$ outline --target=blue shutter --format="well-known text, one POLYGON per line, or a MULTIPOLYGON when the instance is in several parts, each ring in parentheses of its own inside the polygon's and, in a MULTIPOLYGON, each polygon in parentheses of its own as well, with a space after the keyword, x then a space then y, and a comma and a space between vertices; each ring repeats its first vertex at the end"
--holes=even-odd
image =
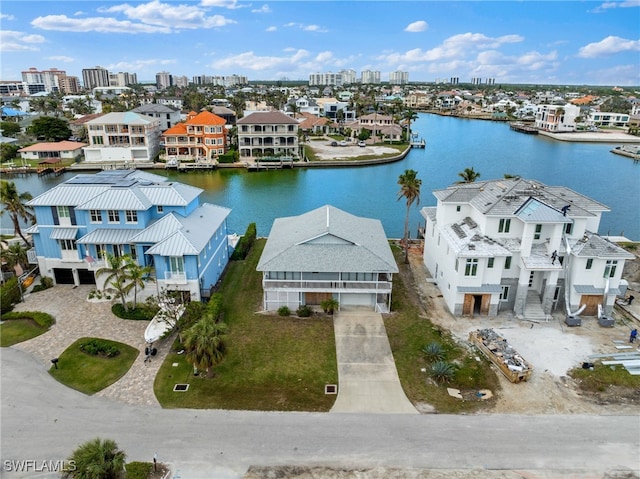
POLYGON ((55 225, 59 225, 59 219, 58 215, 57 208, 56 206, 51 206, 51 209, 53 218, 53 222, 55 225))

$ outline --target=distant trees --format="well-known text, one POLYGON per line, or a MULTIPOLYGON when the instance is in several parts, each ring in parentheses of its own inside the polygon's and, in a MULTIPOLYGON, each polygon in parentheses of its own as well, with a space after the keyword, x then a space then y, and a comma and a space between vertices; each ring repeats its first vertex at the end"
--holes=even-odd
POLYGON ((404 173, 399 176, 397 183, 400 185, 400 189, 398 193, 398 201, 402 198, 406 198, 406 213, 404 229, 404 236, 403 240, 404 244, 405 260, 405 264, 409 264, 408 253, 408 248, 409 244, 408 240, 409 230, 409 214, 411 205, 417 201, 419 205, 420 191, 422 180, 417 178, 417 171, 408 168, 404 173))
POLYGON ((21 127, 18 123, 9 121, 2 121, 0 124, 0 129, 3 135, 13 137, 21 131, 21 127))
POLYGON ((32 124, 27 131, 38 138, 41 137, 48 141, 59 141, 68 139, 72 134, 67 120, 59 118, 45 116, 33 120, 32 124))
POLYGON ((31 194, 27 192, 19 193, 14 182, 5 180, 0 180, 0 201, 2 208, 0 211, 0 216, 8 214, 11 219, 14 229, 14 234, 21 237, 25 244, 30 244, 22 233, 20 222, 23 221, 32 224, 36 221, 31 207, 25 204, 33 198, 31 194))

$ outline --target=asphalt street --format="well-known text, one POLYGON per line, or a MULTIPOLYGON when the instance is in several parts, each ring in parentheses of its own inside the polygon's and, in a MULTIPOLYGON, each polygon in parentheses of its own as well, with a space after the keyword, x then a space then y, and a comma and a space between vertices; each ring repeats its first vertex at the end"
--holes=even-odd
POLYGON ((613 470, 640 471, 640 417, 603 416, 429 415, 391 414, 275 413, 204 410, 163 410, 127 405, 99 397, 89 397, 65 387, 49 376, 42 364, 31 356, 14 348, 3 348, 1 359, 1 456, 4 469, 2 477, 57 477, 33 470, 26 474, 5 470, 14 460, 55 461, 65 459, 79 443, 97 436, 114 439, 127 454, 128 461, 151 461, 155 453, 159 460, 172 464, 175 478, 241 478, 250 465, 320 465, 340 467, 388 467, 411 468, 521 470, 556 473, 563 477, 568 474, 598 474, 613 470))

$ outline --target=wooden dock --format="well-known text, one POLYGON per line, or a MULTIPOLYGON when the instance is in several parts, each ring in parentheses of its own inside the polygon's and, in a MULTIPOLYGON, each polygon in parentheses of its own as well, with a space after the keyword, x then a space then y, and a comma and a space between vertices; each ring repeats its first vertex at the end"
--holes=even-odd
POLYGON ((529 134, 534 134, 534 135, 538 134, 538 130, 536 127, 529 124, 524 123, 520 122, 511 122, 513 123, 509 123, 511 129, 518 132, 529 134))
POLYGON ((423 139, 419 139, 421 140, 412 140, 410 144, 411 148, 419 148, 423 149, 426 148, 426 141, 423 139))
POLYGON ((187 162, 178 162, 176 169, 183 172, 188 171, 196 171, 209 170, 216 169, 218 164, 217 160, 211 160, 211 161, 187 162))
POLYGON ((245 166, 248 171, 259 171, 276 169, 293 168, 293 158, 287 158, 289 157, 276 160, 261 161, 258 159, 253 163, 245 162, 245 166))

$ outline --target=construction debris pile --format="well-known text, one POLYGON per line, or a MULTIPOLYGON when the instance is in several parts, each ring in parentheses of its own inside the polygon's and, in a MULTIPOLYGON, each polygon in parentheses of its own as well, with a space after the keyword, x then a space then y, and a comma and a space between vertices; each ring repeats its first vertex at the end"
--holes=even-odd
POLYGON ((470 341, 476 345, 485 355, 489 360, 493 362, 510 381, 516 383, 522 381, 526 381, 529 377, 533 369, 526 360, 519 355, 517 351, 510 346, 506 339, 501 336, 492 329, 480 329, 470 333, 470 341))

